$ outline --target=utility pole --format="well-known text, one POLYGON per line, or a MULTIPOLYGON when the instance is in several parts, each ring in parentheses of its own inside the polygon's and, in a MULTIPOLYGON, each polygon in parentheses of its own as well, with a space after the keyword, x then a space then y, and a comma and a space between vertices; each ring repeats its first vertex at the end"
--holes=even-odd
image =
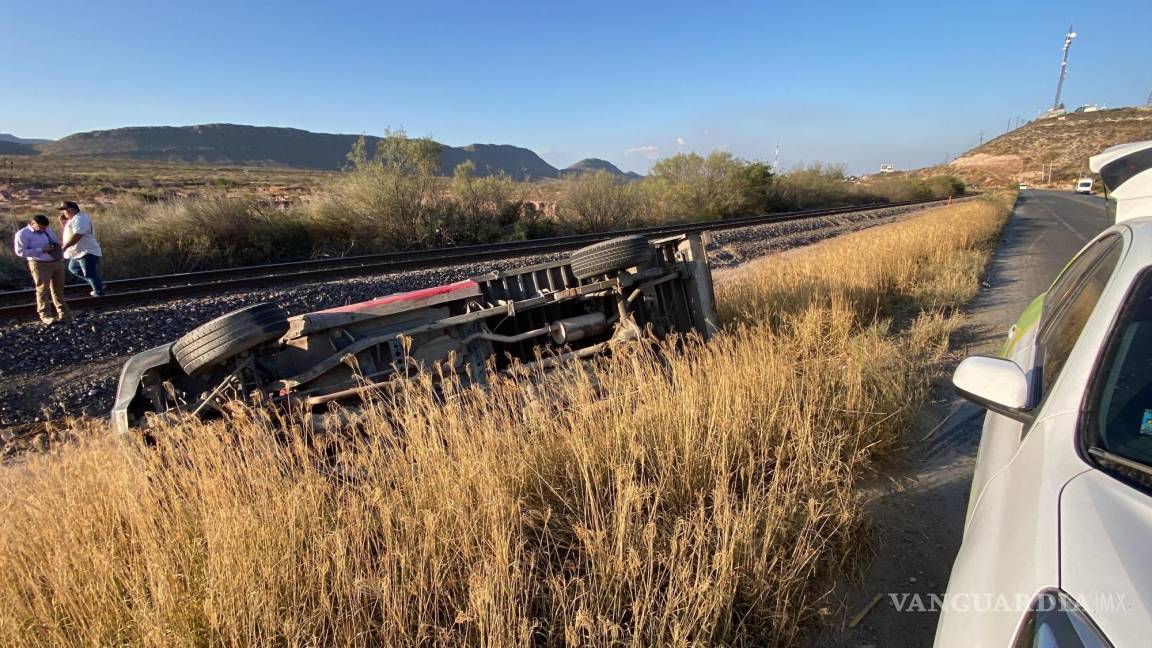
POLYGON ((981 130, 979 136, 979 144, 982 145, 984 138, 984 132, 985 131, 981 130))
POLYGON ((1061 100, 1062 86, 1065 79, 1070 46, 1073 40, 1078 35, 1073 30, 1073 26, 1070 24, 1063 46, 1063 54, 1058 81, 1055 98, 1052 109, 1054 111, 1059 111, 1062 107, 1061 100))
POLYGON ((779 175, 780 170, 779 163, 779 152, 780 146, 778 141, 775 146, 774 158, 773 167, 773 171, 774 175, 779 175))

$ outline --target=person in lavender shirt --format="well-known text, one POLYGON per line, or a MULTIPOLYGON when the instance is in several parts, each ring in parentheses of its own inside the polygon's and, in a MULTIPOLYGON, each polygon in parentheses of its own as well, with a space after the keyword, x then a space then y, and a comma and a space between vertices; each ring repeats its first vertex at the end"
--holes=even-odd
POLYGON ((37 311, 42 322, 48 324, 69 319, 71 314, 63 295, 65 272, 60 239, 50 230, 48 217, 37 213, 27 225, 16 233, 14 244, 15 253, 26 260, 29 266, 35 288, 37 311))

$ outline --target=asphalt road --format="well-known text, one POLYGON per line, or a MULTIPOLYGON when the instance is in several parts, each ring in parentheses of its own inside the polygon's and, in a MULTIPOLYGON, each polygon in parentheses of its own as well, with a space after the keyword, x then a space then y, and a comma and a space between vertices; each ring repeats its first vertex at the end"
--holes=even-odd
MULTIPOLYGON (((938 616, 931 610, 898 612, 893 602, 908 594, 943 594, 961 540, 965 511, 985 410, 955 396, 946 379, 909 438, 910 451, 883 470, 884 476, 868 493, 869 517, 876 522, 877 552, 860 579, 847 588, 846 608, 834 622, 837 628, 816 639, 817 646, 888 647, 931 646, 938 616), (845 627, 878 593, 882 597, 855 628, 845 627)), ((1058 191, 1026 190, 1022 192, 983 281, 988 286, 966 309, 971 322, 957 339, 962 355, 997 354, 1011 325, 1036 295, 1045 291, 1070 259, 1091 239, 1109 226, 1102 198, 1058 191)))
MULTIPOLYGON (((1036 295, 1046 290, 1068 261, 1089 241, 1112 224, 1106 220, 1104 198, 1080 195, 1064 191, 1026 190, 1021 193, 1015 213, 992 269, 1000 267, 1012 279, 1001 286, 1010 293, 1021 293, 1027 297, 1024 306, 1036 295)), ((1008 326, 1017 318, 1014 312, 1008 326)))

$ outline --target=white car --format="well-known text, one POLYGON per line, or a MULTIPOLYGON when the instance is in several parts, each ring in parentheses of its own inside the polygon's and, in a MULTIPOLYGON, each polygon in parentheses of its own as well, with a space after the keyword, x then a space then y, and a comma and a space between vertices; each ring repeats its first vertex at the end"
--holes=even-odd
POLYGON ((1074 190, 1078 194, 1091 194, 1092 192, 1094 182, 1092 178, 1080 178, 1074 190))
POLYGON ((1117 223, 1094 239, 1072 260, 1046 293, 1035 300, 1013 327, 1000 357, 969 357, 960 364, 952 379, 957 392, 989 409, 984 425, 960 550, 944 597, 935 643, 937 647, 972 646, 1055 647, 1152 645, 1152 141, 1114 147, 1092 158, 1091 166, 1110 191, 1110 210, 1117 223))

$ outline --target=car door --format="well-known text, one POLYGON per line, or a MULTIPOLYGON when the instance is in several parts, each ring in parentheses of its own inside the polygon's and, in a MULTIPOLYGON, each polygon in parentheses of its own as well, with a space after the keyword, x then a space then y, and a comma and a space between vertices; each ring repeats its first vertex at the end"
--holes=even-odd
POLYGON ((1152 269, 1144 269, 1136 279, 1097 362, 1085 400, 1077 437, 1081 456, 1094 468, 1075 478, 1062 490, 1060 504, 1061 589, 1078 602, 1114 645, 1146 645, 1152 630, 1152 554, 1147 547, 1152 538, 1152 269))
MULTIPOLYGON (((963 541, 948 583, 948 596, 964 600, 980 592, 1028 601, 1038 592, 1059 585, 1059 509, 1061 488, 1090 467, 1075 451, 1075 433, 1085 376, 1083 355, 1095 356, 1096 339, 1078 344, 1083 331, 1098 331, 1088 323, 1111 319, 1113 304, 1097 309, 1124 254, 1123 238, 1118 234, 1095 240, 1069 265, 1047 293, 1042 313, 1021 340, 1031 337, 1017 352, 1031 383, 1029 394, 1034 420, 1021 424, 993 420, 984 433, 1002 437, 982 439, 979 462, 986 471, 980 492, 973 491, 963 541), (1002 462, 988 471, 989 459, 1002 462)), ((1008 645, 1022 618, 1022 610, 1011 605, 994 609, 949 610, 940 617, 937 645, 1008 645)))
MULTIPOLYGON (((1054 282, 1048 292, 1036 299, 1024 312, 1010 331, 1008 341, 1000 355, 1014 361, 1027 374, 1030 384, 1030 406, 1037 411, 1057 378, 1087 318, 1118 263, 1123 251, 1123 239, 1119 233, 1112 233, 1095 240, 1083 249, 1066 267, 1054 282)), ((966 517, 966 529, 971 519, 973 510, 990 480, 1007 466, 1018 451, 1031 426, 999 414, 988 412, 983 427, 966 517)))

